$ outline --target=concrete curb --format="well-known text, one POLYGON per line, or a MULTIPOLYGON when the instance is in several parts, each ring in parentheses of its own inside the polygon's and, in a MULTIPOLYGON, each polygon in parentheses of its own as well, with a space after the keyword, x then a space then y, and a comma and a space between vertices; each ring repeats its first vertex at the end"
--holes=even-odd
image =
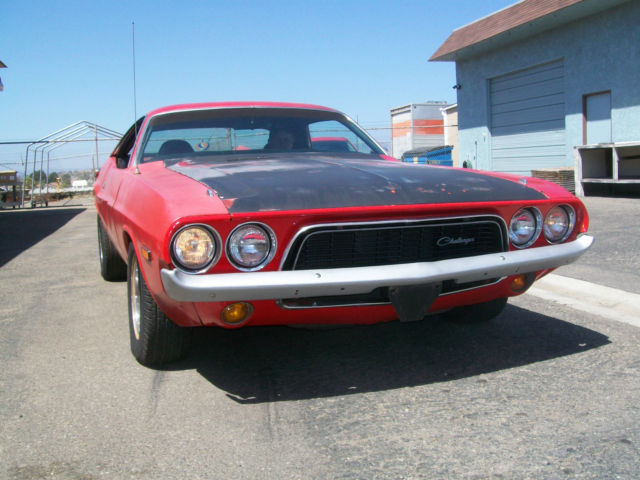
POLYGON ((528 290, 527 294, 562 304, 578 310, 635 326, 640 328, 640 295, 576 279, 550 274, 539 280, 528 290))

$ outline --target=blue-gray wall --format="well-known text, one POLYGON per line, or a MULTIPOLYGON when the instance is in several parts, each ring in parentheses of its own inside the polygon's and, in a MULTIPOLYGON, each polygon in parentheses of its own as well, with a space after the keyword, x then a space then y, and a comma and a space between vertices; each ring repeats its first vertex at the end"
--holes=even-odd
MULTIPOLYGON (((489 94, 490 79, 506 74, 556 60, 562 60, 564 67, 565 119, 566 139, 566 162, 558 167, 573 165, 573 147, 583 143, 583 95, 611 90, 612 142, 640 141, 640 1, 634 0, 617 7, 540 34, 528 39, 471 59, 456 62, 457 82, 463 86, 458 92, 460 157, 460 162, 471 161, 473 168, 492 169, 489 94)), ((531 169, 548 167, 550 165, 532 165, 531 169)))

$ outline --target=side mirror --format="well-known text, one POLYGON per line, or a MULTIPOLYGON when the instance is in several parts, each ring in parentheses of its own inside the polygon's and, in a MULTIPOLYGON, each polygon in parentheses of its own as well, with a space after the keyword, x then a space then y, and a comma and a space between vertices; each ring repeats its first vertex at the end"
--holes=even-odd
POLYGON ((116 157, 116 167, 119 169, 123 169, 127 168, 129 161, 129 156, 124 156, 126 157, 116 157))

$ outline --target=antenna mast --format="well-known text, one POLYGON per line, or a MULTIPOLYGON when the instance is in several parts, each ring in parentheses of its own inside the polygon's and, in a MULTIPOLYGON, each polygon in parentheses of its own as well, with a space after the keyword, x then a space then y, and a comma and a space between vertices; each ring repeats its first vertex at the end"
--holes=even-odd
POLYGON ((133 62, 133 90, 134 112, 134 123, 137 122, 137 111, 136 88, 136 71, 135 48, 135 24, 136 23, 132 22, 132 40, 133 62))

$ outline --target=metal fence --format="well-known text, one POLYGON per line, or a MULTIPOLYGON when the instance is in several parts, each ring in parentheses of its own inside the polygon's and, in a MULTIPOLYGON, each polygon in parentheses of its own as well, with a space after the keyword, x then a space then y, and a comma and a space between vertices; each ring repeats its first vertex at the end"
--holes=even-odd
POLYGON ((41 203, 48 204, 47 196, 56 193, 80 192, 84 189, 89 190, 96 172, 109 155, 121 137, 120 133, 89 122, 82 121, 71 125, 37 140, 29 141, 0 141, 0 171, 16 171, 18 178, 15 187, 8 185, 0 185, 1 197, 6 200, 9 195, 15 197, 17 191, 20 198, 12 198, 14 207, 16 202, 22 207, 28 202, 33 206, 41 203), (72 180, 86 180, 88 186, 73 188, 72 180), (68 180, 69 185, 62 181, 68 180))

